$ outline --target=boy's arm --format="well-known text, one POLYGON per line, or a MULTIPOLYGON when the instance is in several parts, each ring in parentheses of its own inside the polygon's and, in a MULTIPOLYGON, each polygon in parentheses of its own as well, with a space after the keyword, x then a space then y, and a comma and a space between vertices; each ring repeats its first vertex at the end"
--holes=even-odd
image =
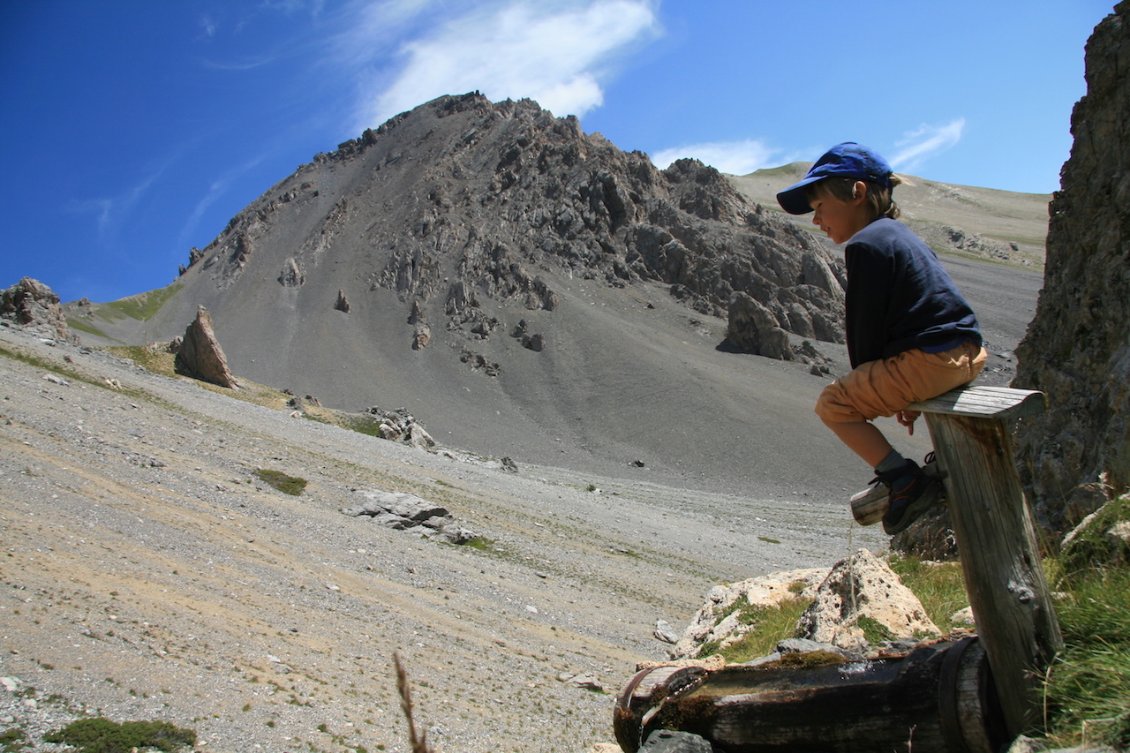
POLYGON ((883 357, 887 338, 887 320, 890 297, 890 284, 891 277, 890 260, 863 244, 850 244, 845 251, 848 286, 846 300, 846 319, 845 334, 852 367, 883 357))

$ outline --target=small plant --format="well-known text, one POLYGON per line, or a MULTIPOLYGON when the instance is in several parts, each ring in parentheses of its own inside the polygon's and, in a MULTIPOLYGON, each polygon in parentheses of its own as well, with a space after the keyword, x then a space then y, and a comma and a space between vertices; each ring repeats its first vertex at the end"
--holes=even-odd
POLYGON ((290 476, 280 471, 268 469, 257 469, 254 474, 261 480, 279 491, 292 496, 299 496, 304 490, 307 484, 306 480, 301 478, 290 476))
POLYGON ((24 732, 17 728, 10 728, 0 733, 0 753, 17 753, 26 749, 28 745, 24 732))
POLYGON ((44 741, 72 746, 82 753, 129 753, 133 750, 151 748, 172 753, 186 747, 190 748, 196 744, 196 735, 194 731, 177 727, 167 722, 157 721, 138 721, 119 724, 107 719, 99 717, 78 720, 61 729, 49 733, 44 737, 44 741))

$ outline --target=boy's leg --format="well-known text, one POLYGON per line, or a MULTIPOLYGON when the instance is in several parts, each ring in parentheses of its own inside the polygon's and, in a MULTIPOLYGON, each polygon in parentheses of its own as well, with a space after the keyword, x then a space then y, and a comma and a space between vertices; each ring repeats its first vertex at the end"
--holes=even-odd
POLYGON ((883 519, 884 528, 890 535, 903 530, 935 501, 940 489, 936 479, 927 479, 915 462, 906 460, 894 450, 884 436, 871 422, 874 417, 894 415, 913 402, 930 398, 971 381, 983 368, 987 355, 983 348, 969 344, 944 353, 932 354, 914 350, 889 359, 862 364, 847 375, 825 388, 817 402, 816 411, 822 420, 845 445, 876 470, 876 479, 890 489, 890 507, 883 519))
POLYGON ((879 442, 874 436, 882 434, 872 426, 874 433, 854 425, 868 422, 880 416, 891 416, 904 409, 912 402, 929 399, 973 380, 983 367, 987 356, 983 348, 968 343, 950 351, 933 354, 917 350, 907 351, 891 358, 864 363, 826 387, 817 401, 816 411, 822 420, 852 449, 873 467, 884 458, 873 459, 885 445, 888 452, 891 446, 883 439, 879 442), (845 430, 837 428, 837 424, 850 424, 845 430))

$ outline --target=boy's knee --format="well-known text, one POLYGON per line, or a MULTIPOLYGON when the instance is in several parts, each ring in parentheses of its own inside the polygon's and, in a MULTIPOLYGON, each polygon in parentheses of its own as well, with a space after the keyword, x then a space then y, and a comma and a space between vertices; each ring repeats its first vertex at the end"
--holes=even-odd
POLYGON ((820 394, 814 407, 814 411, 823 423, 827 425, 864 420, 863 416, 845 399, 845 392, 838 381, 826 386, 820 394))

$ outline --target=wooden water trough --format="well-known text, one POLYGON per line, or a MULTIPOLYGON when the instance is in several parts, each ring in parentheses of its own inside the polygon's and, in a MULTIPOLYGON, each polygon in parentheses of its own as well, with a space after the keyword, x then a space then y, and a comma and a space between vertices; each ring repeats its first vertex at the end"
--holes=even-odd
POLYGON ((760 665, 734 665, 711 671, 702 668, 662 666, 641 671, 628 683, 616 702, 613 728, 620 747, 628 753, 635 753, 655 730, 674 729, 699 735, 719 751, 733 753, 839 753, 912 749, 916 753, 992 753, 1007 739, 985 652, 975 636, 962 639, 919 646, 909 653, 853 662, 831 653, 786 655, 784 660, 760 665))
POLYGON ((909 750, 919 753, 980 753, 999 749, 1001 743, 1041 728, 1040 693, 1044 672, 1064 646, 1041 566, 1033 521, 1013 461, 1011 434, 1013 421, 1044 410, 1043 393, 998 387, 964 387, 909 407, 925 415, 943 481, 968 596, 977 626, 977 639, 920 646, 909 654, 856 664, 735 666, 711 672, 700 668, 656 668, 638 673, 622 691, 614 713, 614 726, 621 749, 634 753, 656 728, 696 733, 725 753, 909 750))

